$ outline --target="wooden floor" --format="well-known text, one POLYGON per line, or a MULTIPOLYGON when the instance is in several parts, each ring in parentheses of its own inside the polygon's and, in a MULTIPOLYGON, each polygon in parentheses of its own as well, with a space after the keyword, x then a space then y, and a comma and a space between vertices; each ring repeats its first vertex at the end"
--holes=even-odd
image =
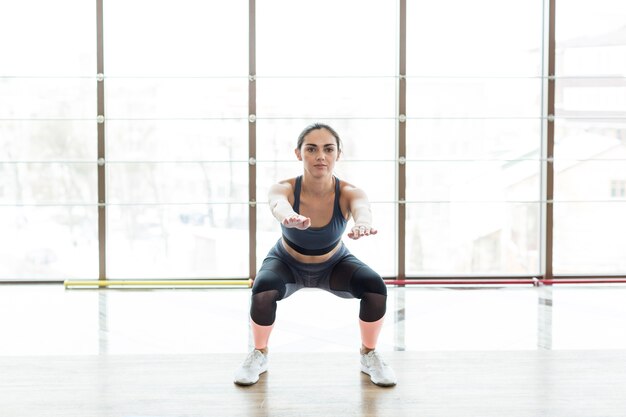
POLYGON ((462 416, 596 417, 626 416, 626 350, 581 351, 515 351, 388 352, 384 356, 395 369, 400 383, 394 388, 380 388, 371 384, 367 376, 359 372, 357 355, 345 353, 275 353, 270 356, 270 369, 256 386, 244 388, 232 384, 232 372, 243 358, 242 354, 24 356, 0 357, 0 415, 4 417, 81 416, 157 417, 164 416, 462 416))

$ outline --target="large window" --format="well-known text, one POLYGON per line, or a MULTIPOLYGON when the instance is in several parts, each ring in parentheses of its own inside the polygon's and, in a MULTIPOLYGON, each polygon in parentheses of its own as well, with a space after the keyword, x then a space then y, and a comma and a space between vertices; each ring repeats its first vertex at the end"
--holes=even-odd
POLYGON ((93 162, 97 144, 94 124, 96 111, 95 68, 95 6, 89 2, 78 0, 63 0, 56 2, 27 0, 18 2, 3 2, 0 6, 0 146, 0 279, 41 280, 65 277, 97 277, 98 265, 96 166, 93 162))
POLYGON ((248 95, 247 59, 248 43, 247 1, 209 2, 198 0, 170 1, 106 0, 104 4, 104 56, 105 78, 107 184, 107 275, 112 278, 231 277, 248 276, 247 256, 241 254, 241 248, 247 247, 248 231, 248 170, 247 157, 248 125, 247 105, 248 95))
POLYGON ((556 29, 556 81, 555 182, 555 233, 554 272, 562 274, 624 274, 626 268, 626 202, 615 186, 626 178, 626 8, 623 2, 612 0, 602 0, 594 3, 578 0, 559 2, 556 29), (585 25, 580 25, 580 16, 585 16, 585 25))
POLYGON ((281 234, 265 200, 270 184, 303 172, 294 154, 298 133, 315 120, 328 123, 342 135, 344 149, 335 175, 367 190, 379 234, 373 239, 345 240, 350 250, 386 277, 477 276, 540 276, 550 258, 555 275, 626 275, 626 25, 626 10, 621 0, 559 1, 554 26, 549 27, 548 0, 447 0, 432 2, 414 0, 278 1, 133 0, 28 0, 0 3, 0 280, 60 280, 70 278, 124 278, 247 278, 281 234), (549 53, 556 63, 554 100, 547 96, 549 53), (554 143, 554 180, 549 185, 546 153, 546 144, 554 143), (555 49, 549 49, 547 40, 551 29, 556 28, 555 49), (553 207, 553 223, 546 221, 546 207, 553 207), (554 202, 547 197, 547 185, 554 187, 554 202), (548 114, 548 101, 555 103, 555 115, 548 114), (554 240, 546 239, 547 226, 554 240))
MULTIPOLYGON (((296 2, 285 0, 257 3, 257 155, 259 159, 257 193, 259 201, 264 202, 270 184, 278 180, 298 176, 303 171, 294 154, 297 137, 304 127, 314 121, 322 121, 334 127, 342 137, 344 150, 336 169, 338 177, 365 189, 372 202, 372 211, 380 232, 376 239, 365 239, 354 242, 344 239, 354 255, 361 256, 383 275, 392 276, 396 270, 395 166, 397 57, 397 11, 395 5, 385 0, 296 2)), ((265 205, 261 205, 259 215, 259 233, 257 241, 257 260, 261 260, 280 235, 278 226, 265 205)))
POLYGON ((527 275, 540 273, 539 223, 541 191, 540 171, 542 84, 542 29, 543 9, 541 1, 521 2, 447 0, 438 2, 407 2, 407 214, 407 275, 527 275))

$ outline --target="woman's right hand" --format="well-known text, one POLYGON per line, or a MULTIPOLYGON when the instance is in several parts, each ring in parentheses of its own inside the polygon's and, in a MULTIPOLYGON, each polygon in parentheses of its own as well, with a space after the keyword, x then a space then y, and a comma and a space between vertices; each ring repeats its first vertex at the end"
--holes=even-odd
POLYGON ((311 219, 307 217, 298 214, 294 214, 287 217, 282 221, 282 225, 288 228, 296 228, 300 230, 304 230, 310 227, 311 223, 311 219))

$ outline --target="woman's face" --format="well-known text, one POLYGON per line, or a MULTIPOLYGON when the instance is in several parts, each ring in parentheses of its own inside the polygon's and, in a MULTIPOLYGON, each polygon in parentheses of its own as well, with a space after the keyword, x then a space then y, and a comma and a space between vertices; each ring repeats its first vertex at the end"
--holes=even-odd
POLYGON ((340 154, 335 137, 327 130, 322 128, 313 130, 305 137, 301 147, 295 150, 298 160, 303 161, 304 165, 304 170, 316 177, 321 177, 333 174, 335 163, 338 159, 340 154))

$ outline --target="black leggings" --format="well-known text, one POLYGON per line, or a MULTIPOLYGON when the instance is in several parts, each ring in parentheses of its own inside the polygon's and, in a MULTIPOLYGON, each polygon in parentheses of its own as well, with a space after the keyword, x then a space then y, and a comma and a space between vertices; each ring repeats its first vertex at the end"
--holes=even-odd
POLYGON ((386 311, 387 288, 381 276, 351 254, 348 254, 325 271, 321 271, 317 274, 320 278, 317 285, 302 284, 303 277, 306 273, 298 274, 296 269, 290 268, 285 261, 274 257, 266 258, 254 281, 250 314, 252 320, 259 325, 269 326, 274 323, 276 314, 277 302, 302 287, 316 287, 324 289, 339 296, 360 299, 360 307, 359 318, 366 322, 373 322, 382 318, 386 311))

